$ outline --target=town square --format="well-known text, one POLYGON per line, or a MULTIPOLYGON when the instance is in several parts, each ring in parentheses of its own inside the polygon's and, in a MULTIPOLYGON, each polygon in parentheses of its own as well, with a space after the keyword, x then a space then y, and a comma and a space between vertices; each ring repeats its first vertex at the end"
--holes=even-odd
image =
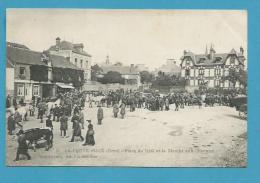
POLYGON ((97 10, 39 10, 35 16, 32 10, 20 10, 12 9, 7 12, 6 73, 6 162, 7 166, 113 166, 146 167, 247 167, 247 52, 246 13, 242 11, 185 11, 97 10), (225 17, 229 25, 219 20, 225 17), (34 27, 28 29, 29 21, 34 27), (207 29, 201 30, 204 25, 207 29), (22 20, 27 19, 27 23, 22 20), (69 21, 71 26, 67 26, 69 21), (228 27, 232 27, 232 31, 228 27))

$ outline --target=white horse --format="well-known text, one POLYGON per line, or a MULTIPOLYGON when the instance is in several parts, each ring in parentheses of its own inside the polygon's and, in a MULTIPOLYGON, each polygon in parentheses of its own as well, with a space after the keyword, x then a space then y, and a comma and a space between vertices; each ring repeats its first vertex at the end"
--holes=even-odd
POLYGON ((98 104, 102 101, 101 100, 105 98, 105 96, 98 96, 94 97, 91 97, 92 102, 96 103, 94 104, 98 104))
MULTIPOLYGON (((25 106, 18 106, 17 110, 18 111, 22 118, 22 122, 23 121, 27 120, 25 118, 27 114, 28 116, 29 112, 29 106, 27 105, 25 106)), ((6 110, 9 111, 13 114, 15 113, 15 108, 13 107, 11 107, 6 110)))
POLYGON ((60 105, 61 100, 59 99, 55 100, 57 101, 51 102, 47 102, 47 115, 51 114, 50 113, 51 109, 55 107, 55 104, 57 104, 57 106, 61 106, 60 105))

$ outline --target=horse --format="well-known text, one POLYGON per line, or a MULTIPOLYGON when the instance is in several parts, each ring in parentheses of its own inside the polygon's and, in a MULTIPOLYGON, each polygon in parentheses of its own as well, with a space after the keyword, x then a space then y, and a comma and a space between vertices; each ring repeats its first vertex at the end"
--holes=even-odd
MULTIPOLYGON (((27 116, 29 113, 29 106, 18 106, 17 111, 21 116, 22 121, 26 121, 27 120, 27 116)), ((8 108, 7 111, 10 111, 13 115, 15 113, 15 109, 12 107, 8 108)))
POLYGON ((36 151, 36 146, 38 141, 42 139, 46 140, 46 144, 45 149, 47 152, 53 145, 53 133, 51 129, 47 128, 33 128, 31 129, 25 130, 25 138, 28 142, 29 140, 28 146, 31 145, 32 145, 34 152, 36 151))
POLYGON ((55 103, 58 107, 59 105, 60 107, 61 99, 58 99, 54 101, 50 101, 46 103, 47 105, 47 115, 49 115, 51 111, 51 109, 55 107, 55 103))

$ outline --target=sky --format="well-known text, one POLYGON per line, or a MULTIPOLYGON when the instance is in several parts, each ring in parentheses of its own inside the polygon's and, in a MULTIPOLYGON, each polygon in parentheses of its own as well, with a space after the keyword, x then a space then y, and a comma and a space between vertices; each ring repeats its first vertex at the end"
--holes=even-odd
POLYGON ((246 58, 247 58, 247 12, 244 10, 111 10, 79 9, 7 9, 6 32, 6 40, 12 42, 24 44, 33 50, 38 51, 47 50, 50 46, 55 44, 56 37, 75 43, 83 43, 85 51, 92 55, 92 63, 97 63, 104 62, 108 54, 112 63, 121 62, 125 65, 136 64, 146 64, 151 70, 160 66, 165 63, 167 59, 174 58, 179 63, 184 50, 188 50, 198 54, 205 53, 206 45, 209 48, 212 44, 217 53, 224 53, 228 52, 233 48, 238 51, 241 45, 244 49, 246 58))

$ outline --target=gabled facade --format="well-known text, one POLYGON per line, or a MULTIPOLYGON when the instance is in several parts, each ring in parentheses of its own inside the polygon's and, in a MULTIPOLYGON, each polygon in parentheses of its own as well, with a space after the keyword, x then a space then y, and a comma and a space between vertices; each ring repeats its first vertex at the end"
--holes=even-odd
POLYGON ((229 52, 225 53, 217 53, 211 46, 209 54, 207 52, 207 48, 205 54, 195 54, 191 52, 184 51, 184 53, 181 59, 181 76, 187 80, 187 88, 198 88, 202 85, 206 86, 209 88, 219 87, 224 88, 228 88, 235 87, 237 88, 242 87, 238 81, 234 86, 230 81, 223 79, 229 75, 229 70, 232 68, 237 70, 241 69, 245 69, 245 63, 244 51, 242 47, 240 48, 240 52, 238 52, 233 49, 229 52))
POLYGON ((103 65, 101 66, 102 72, 97 76, 100 78, 104 77, 104 75, 110 71, 112 71, 120 73, 123 79, 124 77, 125 81, 125 84, 130 85, 134 85, 138 87, 141 85, 140 77, 140 73, 139 72, 134 66, 134 64, 129 65, 131 66, 126 66, 108 65, 103 65))
POLYGON ((75 87, 80 89, 83 85, 84 79, 84 71, 66 60, 63 56, 52 55, 47 52, 37 52, 29 49, 25 46, 20 45, 15 43, 8 43, 6 49, 6 72, 13 70, 13 74, 7 73, 6 81, 8 84, 6 87, 7 93, 13 95, 13 97, 17 99, 17 102, 22 100, 26 103, 31 102, 33 98, 38 98, 36 97, 45 98, 54 96, 63 90, 70 89, 75 87))

